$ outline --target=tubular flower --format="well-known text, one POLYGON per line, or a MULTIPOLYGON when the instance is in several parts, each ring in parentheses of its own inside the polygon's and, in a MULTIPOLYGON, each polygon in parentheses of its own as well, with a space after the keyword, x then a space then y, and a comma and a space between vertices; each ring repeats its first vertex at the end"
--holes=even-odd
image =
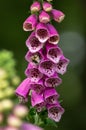
POLYGON ((45 91, 45 87, 43 83, 43 82, 42 78, 38 83, 34 83, 34 82, 30 84, 30 88, 36 92, 37 94, 41 94, 43 91, 44 89, 45 91))
POLYGON ((40 72, 48 76, 48 77, 52 76, 55 72, 55 68, 56 68, 55 64, 51 61, 47 59, 45 60, 44 60, 40 63, 39 68, 40 72))
MULTIPOLYGON (((59 102, 59 98, 60 96, 56 90, 56 86, 57 88, 62 82, 62 80, 59 75, 62 74, 66 73, 68 64, 69 64, 69 59, 67 59, 64 55, 62 50, 59 46, 58 44, 60 40, 60 36, 58 31, 57 30, 53 25, 51 22, 52 19, 59 23, 63 20, 65 16, 63 12, 59 10, 53 9, 52 3, 50 2, 54 0, 39 1, 35 0, 31 6, 30 7, 31 15, 27 18, 23 24, 23 27, 24 31, 32 31, 30 35, 27 39, 26 41, 26 45, 28 49, 27 54, 26 52, 25 58, 28 63, 27 67, 25 70, 26 79, 22 81, 22 82, 18 87, 15 92, 17 96, 18 95, 20 97, 21 101, 27 101, 29 95, 31 98, 31 105, 30 110, 33 106, 33 108, 36 108, 36 112, 39 112, 35 114, 37 114, 42 115, 38 113, 42 111, 42 110, 47 111, 48 118, 49 118, 55 121, 55 122, 59 122, 63 113, 64 113, 64 109, 61 106, 59 102)), ((29 125, 25 124, 22 130, 25 129, 33 129, 31 125, 29 128, 29 125)), ((38 115, 34 115, 34 117, 36 116, 38 115)))
POLYGON ((36 28, 37 22, 37 16, 34 14, 33 14, 27 18, 23 24, 23 27, 24 31, 32 31, 36 28))
POLYGON ((55 21, 60 23, 61 22, 62 22, 65 16, 63 12, 59 10, 53 9, 52 8, 51 14, 53 18, 55 21))
POLYGON ((30 78, 31 81, 33 82, 37 82, 41 79, 43 75, 39 70, 36 65, 35 65, 31 63, 29 64, 28 65, 28 66, 25 71, 25 75, 30 78))
POLYGON ((57 73, 64 75, 62 74, 66 73, 67 67, 69 63, 69 59, 68 59, 63 56, 62 56, 56 66, 56 69, 57 73))
POLYGON ((63 113, 64 113, 64 109, 60 106, 58 102, 56 104, 52 105, 47 105, 48 113, 48 117, 57 122, 59 122, 63 113))
POLYGON ((28 98, 28 95, 30 91, 30 86, 29 82, 30 84, 30 80, 31 79, 27 78, 24 80, 23 81, 17 88, 15 92, 17 96, 18 95, 19 96, 21 100, 25 100, 25 102, 28 98))
POLYGON ((41 112, 43 107, 45 106, 44 97, 43 99, 43 94, 38 95, 40 94, 38 94, 34 91, 32 91, 31 98, 31 102, 32 106, 36 108, 38 112, 41 112))
POLYGON ((57 103, 57 98, 58 100, 59 95, 54 88, 46 88, 44 92, 44 98, 46 103, 49 104, 53 104, 57 103))
POLYGON ((47 24, 48 29, 49 33, 49 41, 48 39, 49 43, 53 44, 57 44, 59 42, 60 38, 60 37, 57 31, 53 25, 49 24, 47 24))
POLYGON ((36 38, 35 33, 36 32, 32 32, 30 36, 26 41, 26 46, 29 48, 30 52, 34 53, 40 50, 43 46, 43 44, 36 38))
POLYGON ((40 42, 44 43, 45 42, 49 39, 49 31, 46 24, 42 23, 39 23, 36 28, 36 36, 40 42))
POLYGON ((58 77, 57 73, 54 73, 54 75, 50 77, 47 77, 45 80, 45 86, 48 87, 55 87, 61 84, 62 82, 61 78, 58 77))
POLYGON ((40 61, 44 59, 44 57, 41 49, 40 51, 33 53, 32 54, 29 50, 25 56, 25 58, 28 62, 39 63, 40 63, 40 61))
POLYGON ((51 44, 46 44, 47 58, 51 60, 52 62, 57 63, 58 63, 63 54, 62 50, 57 46, 54 45, 53 47, 51 44))

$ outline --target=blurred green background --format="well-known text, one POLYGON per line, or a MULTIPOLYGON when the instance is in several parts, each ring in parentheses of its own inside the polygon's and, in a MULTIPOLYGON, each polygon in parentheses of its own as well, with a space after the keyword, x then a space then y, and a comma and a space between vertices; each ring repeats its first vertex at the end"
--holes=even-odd
MULTIPOLYGON (((61 36, 61 39, 59 44, 62 49, 63 49, 65 56, 69 58, 70 59, 70 63, 68 68, 68 72, 63 76, 62 75, 63 83, 61 86, 57 88, 58 91, 61 95, 61 99, 63 100, 62 105, 63 105, 65 109, 65 113, 62 118, 59 124, 57 129, 60 130, 71 130, 86 129, 86 73, 85 75, 86 69, 86 19, 86 1, 84 0, 70 0, 72 1, 66 0, 54 0, 53 4, 56 9, 59 9, 63 11, 66 15, 65 20, 61 23, 60 24, 54 23, 54 24, 58 30, 61 36)), ((26 67, 27 63, 24 58, 25 55, 27 51, 27 49, 25 45, 25 41, 29 35, 28 31, 27 33, 23 31, 22 26, 23 21, 24 21, 29 14, 28 12, 29 10, 30 5, 32 2, 32 0, 0 0, 0 50, 4 49, 11 50, 14 54, 14 56, 17 61, 17 70, 22 80, 24 77, 24 71, 26 67)), ((53 127, 49 127, 51 128, 46 128, 46 130, 53 130, 53 127)))

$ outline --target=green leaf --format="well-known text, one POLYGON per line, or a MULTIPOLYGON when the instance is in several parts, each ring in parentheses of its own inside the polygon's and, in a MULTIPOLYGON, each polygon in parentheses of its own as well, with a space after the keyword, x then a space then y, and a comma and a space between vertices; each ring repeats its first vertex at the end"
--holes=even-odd
POLYGON ((32 107, 31 107, 29 111, 29 115, 31 115, 31 116, 36 114, 36 109, 32 107))
POLYGON ((46 124, 50 126, 53 126, 57 128, 58 126, 56 122, 48 118, 46 118, 46 124))

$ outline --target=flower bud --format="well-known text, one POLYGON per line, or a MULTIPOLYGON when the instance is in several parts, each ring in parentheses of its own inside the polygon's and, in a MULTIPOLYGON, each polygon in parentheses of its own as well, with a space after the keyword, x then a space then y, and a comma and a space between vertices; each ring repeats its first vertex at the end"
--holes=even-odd
POLYGON ((49 12, 52 10, 52 4, 49 3, 44 1, 43 3, 43 7, 44 11, 49 12))
POLYGON ((42 23, 48 23, 50 21, 50 17, 49 14, 44 11, 42 11, 39 15, 39 21, 42 23))
POLYGON ((36 1, 31 5, 30 9, 32 13, 39 12, 41 8, 40 3, 41 2, 36 1))

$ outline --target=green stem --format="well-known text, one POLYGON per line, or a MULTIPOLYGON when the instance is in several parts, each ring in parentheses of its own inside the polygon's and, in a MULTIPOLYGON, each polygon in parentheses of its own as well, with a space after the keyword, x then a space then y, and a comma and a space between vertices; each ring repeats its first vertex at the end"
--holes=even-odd
POLYGON ((35 125, 38 125, 39 123, 39 117, 37 113, 36 113, 34 117, 35 121, 35 125))

